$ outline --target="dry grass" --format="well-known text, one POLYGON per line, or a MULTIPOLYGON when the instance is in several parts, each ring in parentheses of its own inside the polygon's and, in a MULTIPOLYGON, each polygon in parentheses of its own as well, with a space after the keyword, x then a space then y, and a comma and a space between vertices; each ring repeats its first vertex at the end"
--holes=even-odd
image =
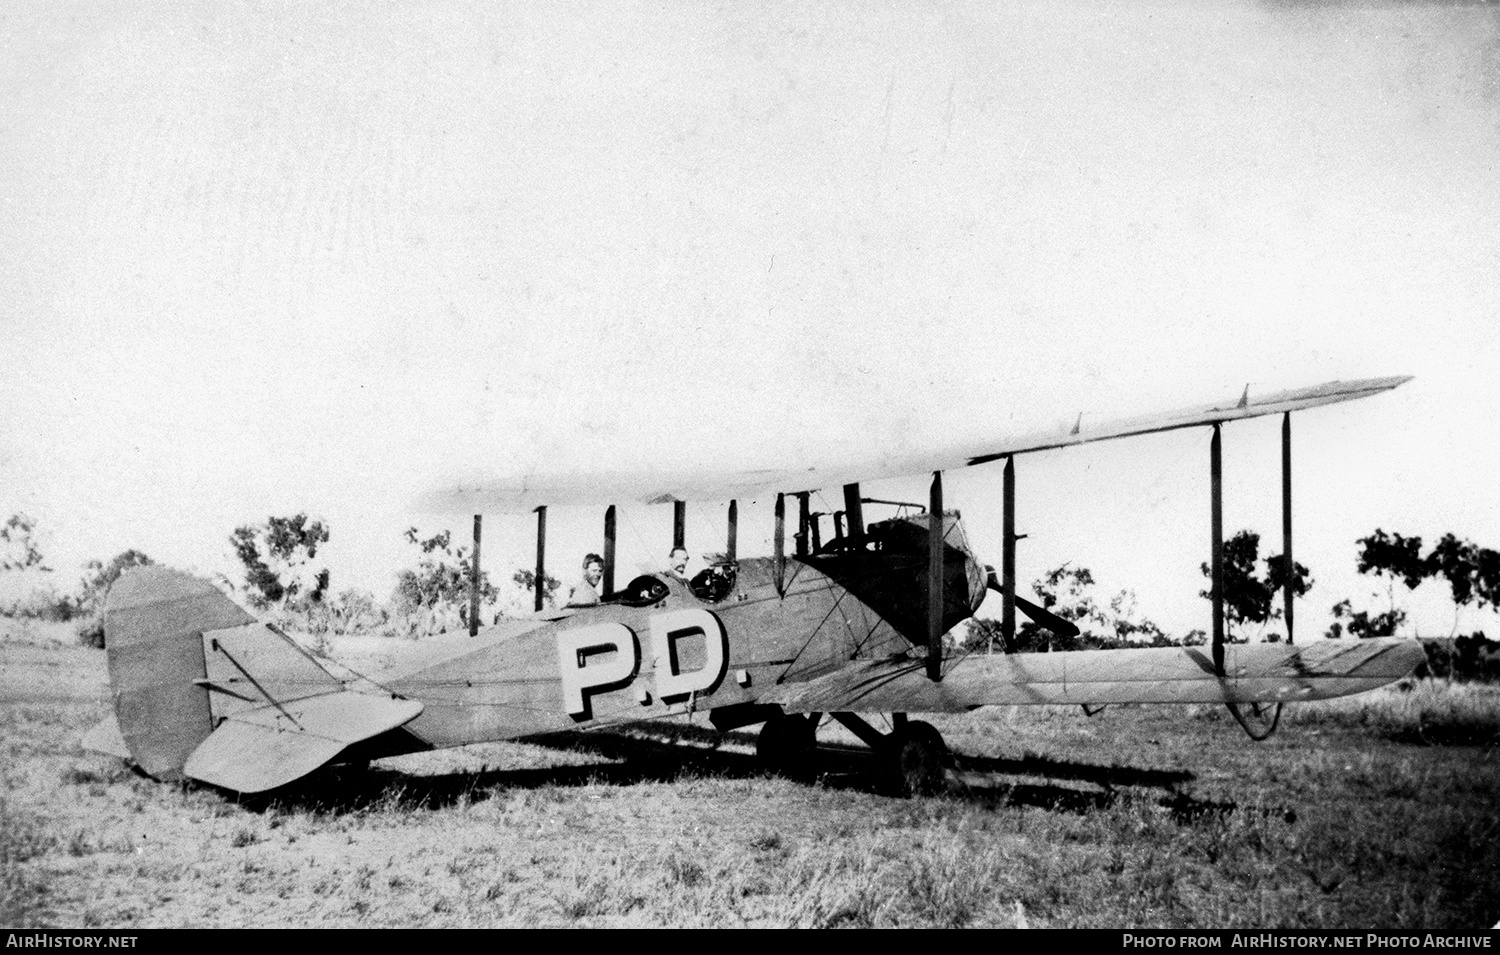
MULTIPOLYGON (((824 732, 824 774, 812 785, 766 777, 756 768, 749 734, 720 738, 698 725, 664 724, 521 744, 497 744, 384 761, 365 773, 329 774, 294 791, 239 802, 211 789, 159 784, 78 749, 76 740, 107 708, 102 698, 0 702, 4 758, 0 796, 0 922, 17 926, 1320 926, 1474 928, 1500 920, 1500 767, 1494 730, 1500 702, 1492 688, 1429 684, 1288 710, 1281 733, 1261 745, 1246 740, 1226 712, 1205 708, 1118 707, 1090 720, 1075 708, 995 709, 937 722, 960 757, 953 794, 931 800, 899 800, 880 794, 868 760, 841 730, 824 732)), ((102 653, 59 647, 65 664, 103 667, 102 653)))
POLYGON ((1500 685, 1480 683, 1459 683, 1438 679, 1406 680, 1383 692, 1347 697, 1294 708, 1288 711, 1295 725, 1359 727, 1373 728, 1393 741, 1437 745, 1473 745, 1492 748, 1500 744, 1500 685))

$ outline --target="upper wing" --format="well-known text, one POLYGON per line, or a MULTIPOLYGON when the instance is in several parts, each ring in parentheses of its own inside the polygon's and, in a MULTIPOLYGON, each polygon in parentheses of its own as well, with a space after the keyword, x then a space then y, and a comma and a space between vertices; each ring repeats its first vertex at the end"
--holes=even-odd
POLYGON ((845 461, 835 465, 734 471, 596 471, 576 473, 481 476, 457 480, 424 494, 418 503, 423 510, 459 514, 525 512, 541 505, 611 504, 631 502, 653 504, 675 501, 755 498, 763 494, 823 489, 859 482, 902 477, 984 463, 1010 455, 1297 410, 1365 397, 1395 388, 1410 378, 1402 376, 1331 383, 1257 396, 1244 395, 1238 402, 1201 405, 1169 412, 1094 422, 1080 419, 1070 427, 998 437, 976 445, 934 448, 899 456, 886 454, 864 461, 845 461))
POLYGON ((1183 647, 968 656, 952 661, 941 683, 928 680, 923 659, 859 661, 805 683, 780 685, 762 696, 758 702, 779 704, 789 712, 961 712, 981 705, 1288 702, 1331 698, 1373 689, 1404 677, 1426 658, 1418 641, 1388 638, 1312 642, 1304 645, 1270 644, 1229 645, 1225 649, 1225 676, 1216 676, 1207 648, 1183 647))

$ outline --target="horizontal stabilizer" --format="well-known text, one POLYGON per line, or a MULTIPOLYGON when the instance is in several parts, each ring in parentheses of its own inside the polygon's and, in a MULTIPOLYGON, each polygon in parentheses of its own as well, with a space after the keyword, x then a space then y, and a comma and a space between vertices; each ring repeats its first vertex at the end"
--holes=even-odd
POLYGON ((282 702, 337 692, 343 689, 343 684, 307 652, 278 630, 260 622, 237 627, 205 631, 202 640, 206 677, 201 683, 212 691, 209 699, 215 720, 246 710, 257 709, 271 702, 282 702))
POLYGON ((423 710, 420 702, 345 691, 236 713, 221 723, 188 758, 182 772, 190 778, 242 793, 263 792, 294 781, 336 758, 348 746, 406 724, 423 710))
POLYGON ((965 656, 946 660, 942 682, 928 681, 922 660, 900 658, 883 661, 859 661, 810 682, 778 687, 760 700, 781 705, 787 712, 959 712, 983 705, 1294 702, 1330 698, 1374 689, 1408 675, 1426 656, 1416 640, 1363 639, 1316 642, 1302 645, 1272 644, 1230 645, 1225 648, 1225 675, 1216 675, 1208 648, 1183 647, 965 656))

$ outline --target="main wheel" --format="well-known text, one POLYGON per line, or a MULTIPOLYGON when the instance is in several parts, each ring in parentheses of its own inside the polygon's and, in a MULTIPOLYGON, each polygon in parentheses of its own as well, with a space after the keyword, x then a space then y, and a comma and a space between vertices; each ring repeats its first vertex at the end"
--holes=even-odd
POLYGON ((910 721, 889 736, 888 771, 893 790, 903 796, 929 796, 942 792, 947 786, 946 769, 949 753, 941 735, 931 724, 920 721, 910 721))
POLYGON ((766 721, 757 739, 756 755, 771 773, 792 778, 802 778, 810 775, 816 741, 816 723, 806 716, 795 714, 778 716, 766 721))

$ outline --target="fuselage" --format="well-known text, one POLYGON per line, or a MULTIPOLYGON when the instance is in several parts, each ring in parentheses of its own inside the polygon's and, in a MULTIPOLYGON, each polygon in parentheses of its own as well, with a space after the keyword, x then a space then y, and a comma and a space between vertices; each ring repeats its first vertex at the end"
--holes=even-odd
MULTIPOLYGON (((771 686, 814 679, 857 659, 886 659, 926 645, 926 517, 872 524, 867 544, 858 550, 834 541, 815 553, 785 559, 750 558, 695 577, 691 584, 665 575, 641 576, 600 605, 540 615, 535 620, 430 640, 404 674, 384 682, 392 691, 424 703, 423 713, 403 729, 427 747, 455 746, 753 703, 771 686)), ((948 515, 944 558, 944 630, 970 616, 984 596, 984 571, 968 548, 956 513, 948 515)))

